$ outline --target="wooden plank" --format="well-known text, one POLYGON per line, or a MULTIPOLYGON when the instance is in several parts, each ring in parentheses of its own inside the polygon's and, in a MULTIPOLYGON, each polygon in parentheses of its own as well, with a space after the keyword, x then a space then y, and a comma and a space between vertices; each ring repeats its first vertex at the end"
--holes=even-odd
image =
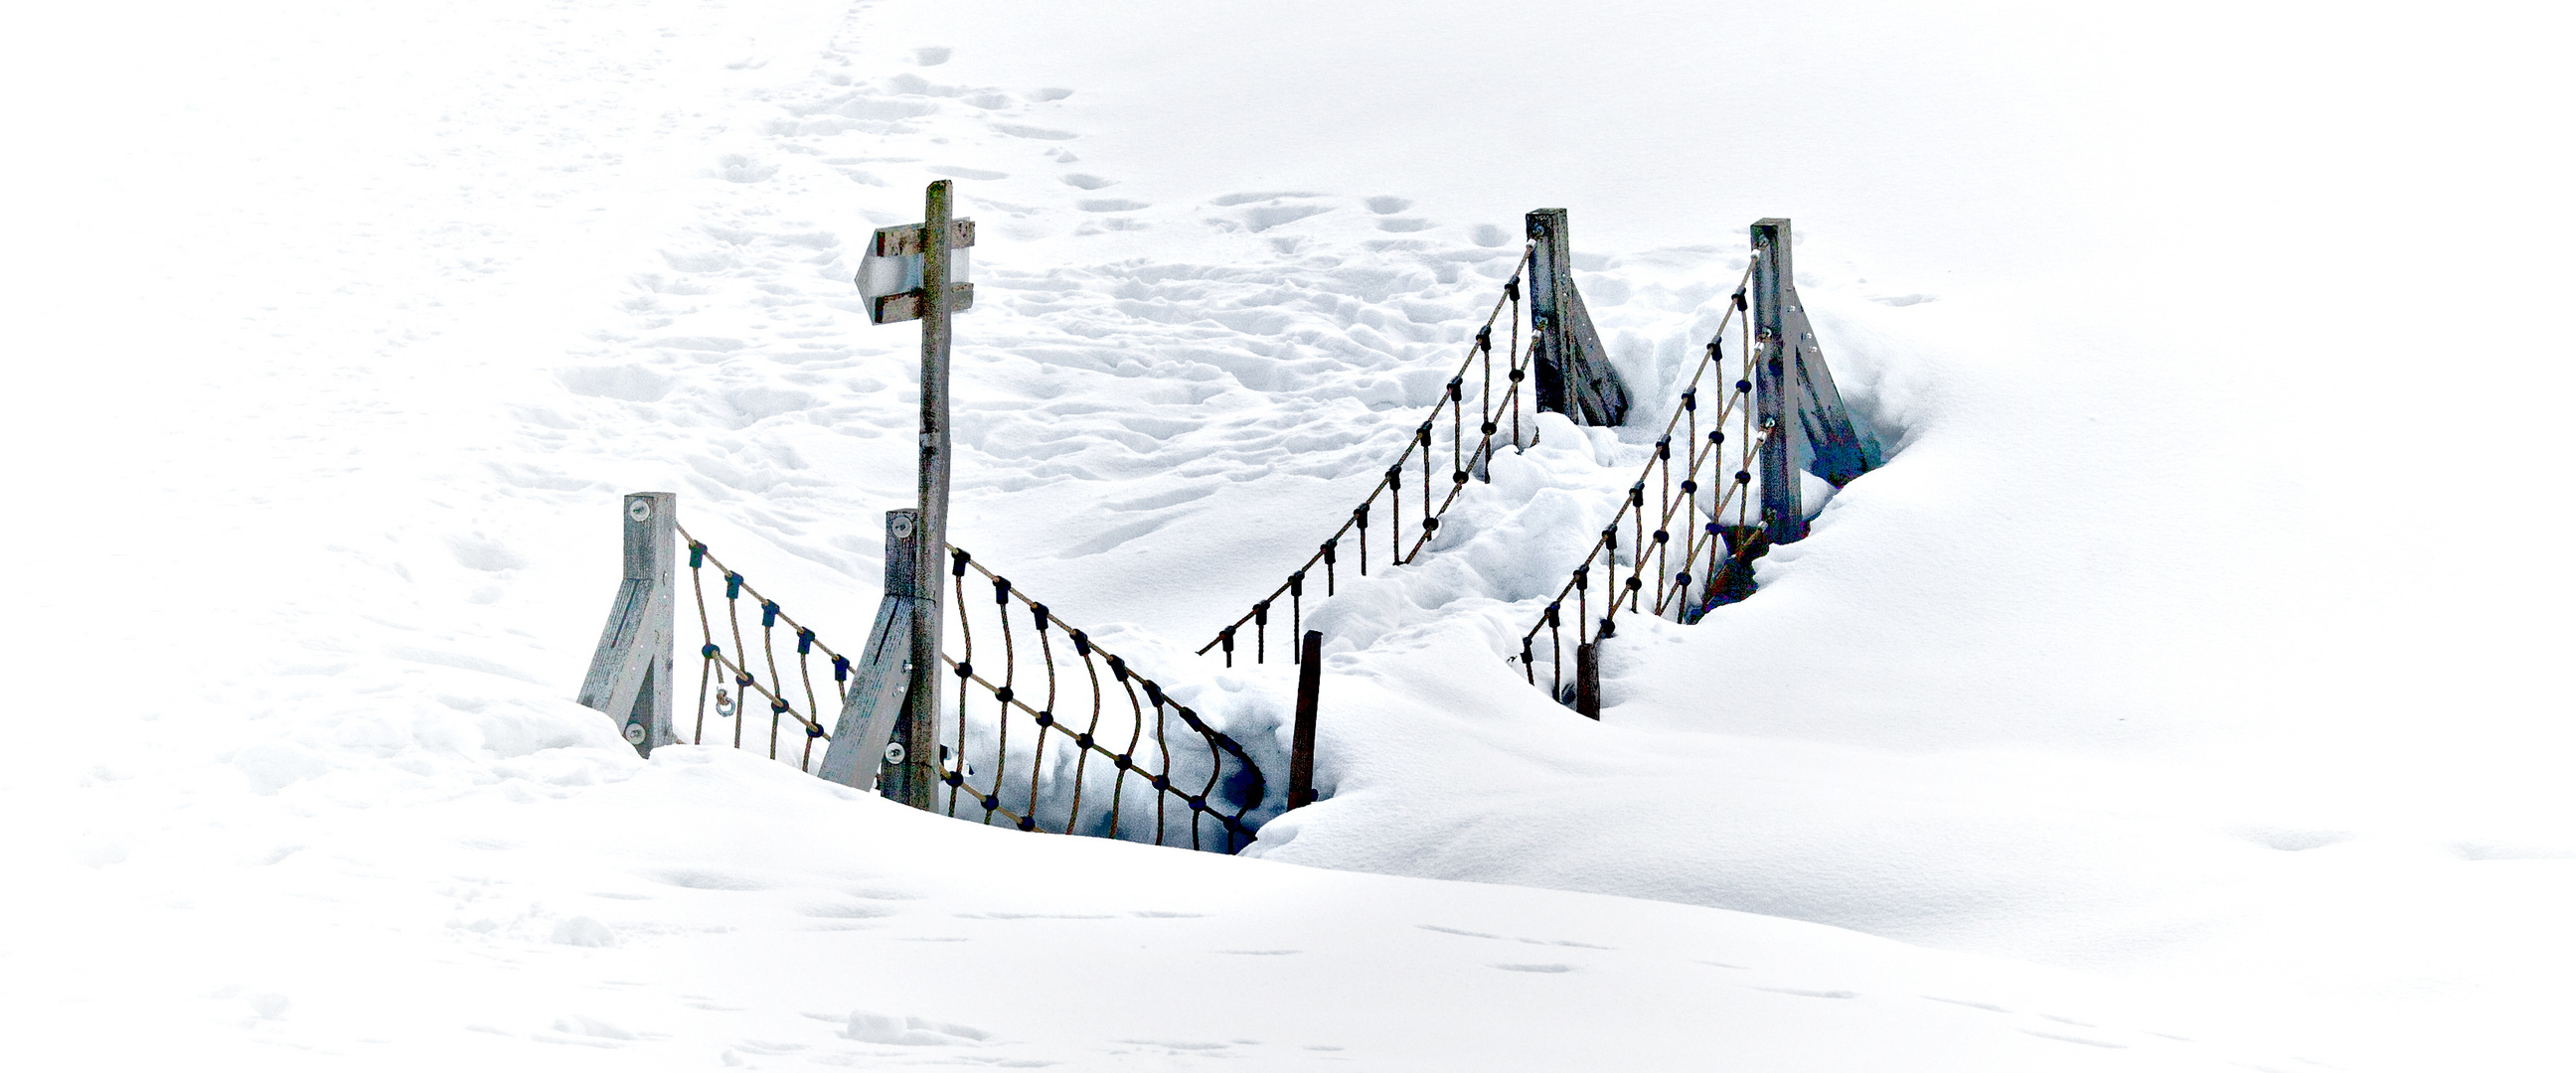
POLYGON ((1301 643, 1298 691, 1293 729, 1287 808, 1296 809, 1316 801, 1313 776, 1322 659, 1320 650, 1322 639, 1320 632, 1309 630, 1304 633, 1301 643))
POLYGON ((882 768, 894 757, 888 752, 911 684, 913 598, 890 592, 882 600, 862 658, 858 662, 819 776, 827 780, 862 790, 877 789, 882 768))
MULTIPOLYGON (((917 256, 923 254, 927 246, 924 240, 928 230, 927 225, 903 225, 895 227, 881 228, 874 233, 871 252, 880 257, 894 257, 917 256)), ((950 222, 950 249, 970 248, 975 245, 976 231, 973 219, 955 219, 950 222)))
MULTIPOLYGON (((869 299, 871 322, 882 325, 922 319, 927 289, 920 291, 907 291, 869 299)), ((949 312, 953 313, 971 310, 973 303, 973 285, 969 283, 952 283, 948 288, 950 296, 949 312)))

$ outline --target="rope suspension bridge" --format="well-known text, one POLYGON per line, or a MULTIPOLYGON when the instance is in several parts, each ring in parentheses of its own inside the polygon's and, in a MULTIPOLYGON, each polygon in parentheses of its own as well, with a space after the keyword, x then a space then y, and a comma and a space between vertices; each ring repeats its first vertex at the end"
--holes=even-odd
MULTIPOLYGON (((1537 441, 1525 407, 1597 426, 1622 424, 1633 407, 1572 282, 1563 209, 1530 213, 1529 240, 1460 364, 1384 475, 1313 554, 1201 647, 1233 664, 1247 626, 1251 659, 1266 663, 1274 609, 1284 596, 1300 684, 1283 794, 1222 716, 1195 711, 1142 671, 946 538, 948 318, 972 307, 972 284, 949 278, 956 252, 974 244, 973 221, 949 218, 950 183, 932 184, 925 223, 879 230, 857 280, 875 322, 923 321, 921 504, 887 512, 884 596, 865 647, 836 651, 678 524, 675 494, 634 492, 625 498, 624 576, 579 699, 618 720, 638 752, 678 743, 739 748, 911 806, 989 825, 1239 853, 1271 815, 1311 802, 1321 634, 1304 629, 1308 582, 1320 566, 1326 599, 1336 594, 1345 547, 1360 577, 1369 575, 1372 517, 1383 518, 1381 563, 1405 566, 1432 549, 1443 517, 1489 470, 1500 446, 1523 450, 1537 441), (685 738, 673 717, 678 555, 684 550, 698 632, 699 685, 685 738)), ((1563 586, 1519 640, 1519 674, 1563 702, 1598 719, 1597 645, 1615 634, 1621 612, 1689 623, 1754 591, 1750 564, 1764 549, 1805 535, 1799 472, 1840 485, 1881 463, 1876 435, 1844 407, 1790 282, 1786 220, 1754 224, 1754 255, 1677 397, 1651 456, 1563 586)))

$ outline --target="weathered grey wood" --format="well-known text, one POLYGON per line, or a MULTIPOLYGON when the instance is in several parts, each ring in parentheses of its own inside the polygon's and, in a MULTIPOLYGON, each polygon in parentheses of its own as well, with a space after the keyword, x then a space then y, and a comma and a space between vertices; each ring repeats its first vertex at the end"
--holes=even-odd
POLYGON ((1794 465, 1839 486, 1883 464, 1883 451, 1875 430, 1863 415, 1851 411, 1843 402, 1819 343, 1793 284, 1786 288, 1784 326, 1796 389, 1791 396, 1798 416, 1794 465))
POLYGON ((1767 537, 1775 544, 1803 538, 1806 531, 1799 474, 1813 473, 1838 487, 1883 463, 1883 447, 1866 418, 1851 411, 1842 399, 1794 284, 1791 223, 1783 218, 1767 218, 1752 225, 1752 240, 1757 259, 1753 292, 1755 325, 1760 344, 1755 377, 1759 420, 1779 430, 1765 441, 1760 464, 1767 537))
POLYGON ((1530 314, 1535 350, 1537 408, 1565 414, 1579 424, 1609 426, 1622 425, 1630 407, 1629 390, 1608 357, 1572 278, 1566 209, 1538 209, 1525 215, 1526 234, 1534 242, 1530 278, 1530 314))
POLYGON ((934 806, 933 788, 939 783, 937 727, 945 668, 940 660, 944 631, 943 570, 949 557, 946 536, 950 492, 951 434, 949 391, 952 299, 950 284, 953 182, 939 179, 926 189, 923 258, 924 304, 921 321, 920 447, 913 584, 912 666, 904 718, 897 734, 905 749, 899 782, 905 803, 928 810, 934 806))
POLYGON ((1295 809, 1314 802, 1316 798, 1313 781, 1322 658, 1320 631, 1308 630, 1302 636, 1299 666, 1299 682, 1293 728, 1289 776, 1288 808, 1295 809))
MULTIPOLYGON (((924 297, 921 291, 910 291, 869 299, 872 322, 878 324, 899 323, 921 319, 923 315, 924 297)), ((951 296, 950 313, 963 312, 971 308, 973 303, 973 285, 969 283, 953 283, 948 290, 951 296)))
POLYGON ((672 647, 675 603, 676 494, 647 491, 623 497, 623 578, 577 701, 610 716, 641 756, 674 741, 671 716, 672 647))
POLYGON ((858 663, 819 776, 860 790, 879 788, 890 798, 909 802, 913 795, 908 768, 894 759, 910 751, 889 752, 889 744, 902 744, 896 734, 907 726, 902 717, 911 687, 913 660, 912 632, 915 616, 918 541, 917 510, 907 508, 887 512, 884 595, 866 646, 858 663))
POLYGON ((1799 391, 1789 359, 1791 348, 1787 333, 1787 307, 1792 284, 1789 219, 1767 217, 1752 224, 1751 235, 1755 261, 1753 287, 1753 317, 1756 334, 1755 387, 1757 420, 1769 433, 1762 442, 1758 466, 1766 537, 1775 545, 1802 539, 1806 531, 1796 459, 1798 430, 1794 395, 1799 391))
MULTIPOLYGON (((931 244, 927 224, 882 228, 875 233, 854 280, 868 305, 872 324, 888 324, 920 319, 925 315, 928 287, 925 281, 925 255, 931 244)), ((975 244, 975 223, 970 219, 954 219, 946 227, 952 257, 957 263, 949 275, 962 277, 962 258, 954 254, 975 244)), ((951 314, 972 308, 972 283, 952 278, 948 285, 951 314)))

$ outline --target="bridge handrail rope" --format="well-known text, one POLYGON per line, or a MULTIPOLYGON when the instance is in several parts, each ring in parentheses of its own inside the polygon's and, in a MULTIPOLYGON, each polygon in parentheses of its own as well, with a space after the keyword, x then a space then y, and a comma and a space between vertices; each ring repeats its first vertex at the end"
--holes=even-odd
POLYGON ((1669 608, 1684 616, 1705 611, 1707 599, 1747 561, 1756 541, 1740 539, 1721 560, 1717 548, 1727 543, 1723 515, 1732 504, 1738 515, 1734 529, 1744 531, 1749 524, 1751 460, 1776 429, 1754 429, 1751 403, 1753 338, 1746 296, 1755 266, 1750 261, 1654 449, 1611 520, 1594 540, 1568 580, 1521 639, 1520 661, 1528 681, 1535 685, 1534 639, 1542 629, 1551 633, 1552 694, 1563 694, 1562 605, 1570 594, 1577 603, 1578 646, 1611 635, 1623 596, 1632 614, 1640 611, 1650 534, 1644 528, 1645 492, 1649 478, 1661 470, 1661 514, 1650 539, 1657 570, 1653 611, 1660 618, 1669 608), (1709 521, 1684 533, 1680 572, 1672 572, 1670 529, 1677 512, 1699 503, 1701 469, 1719 457, 1726 444, 1725 427, 1731 416, 1740 422, 1738 468, 1705 511, 1709 521), (1711 372, 1724 372, 1723 342, 1730 324, 1737 329, 1742 373, 1720 403, 1704 441, 1699 431, 1699 391, 1711 372), (1595 560, 1602 560, 1611 581, 1605 613, 1596 625, 1589 610, 1590 575, 1595 560), (1631 563, 1623 584, 1617 576, 1620 526, 1624 520, 1632 524, 1631 563), (1689 446, 1678 496, 1672 474, 1672 437, 1678 428, 1689 446), (1705 550, 1710 564, 1701 574, 1701 600, 1691 600, 1691 567, 1705 550))
MULTIPOLYGON (((704 744, 705 720, 714 673, 720 668, 730 673, 736 691, 756 691, 771 704, 771 724, 768 757, 779 760, 779 737, 786 719, 792 718, 804 730, 805 741, 798 765, 809 772, 813 769, 813 742, 830 738, 813 714, 819 708, 813 686, 810 659, 816 651, 829 658, 840 699, 846 695, 850 661, 823 644, 812 631, 785 614, 783 610, 713 555, 706 545, 681 528, 677 531, 688 547, 690 579, 702 632, 702 674, 691 744, 704 744), (740 599, 747 592, 762 610, 762 652, 770 675, 766 685, 740 659, 727 656, 714 631, 707 605, 703 568, 710 563, 721 572, 726 584, 725 600, 734 652, 747 659, 749 650, 742 637, 740 599), (802 712, 784 695, 787 691, 776 661, 775 629, 782 622, 794 631, 798 666, 807 704, 802 712)), ((747 693, 725 694, 721 687, 714 690, 719 719, 746 715, 747 693)), ((735 720, 732 745, 741 749, 744 724, 748 718, 735 720)))
MULTIPOLYGON (((1239 630, 1248 623, 1255 627, 1255 662, 1266 662, 1266 630, 1272 606, 1284 595, 1291 601, 1291 638, 1301 634, 1303 582, 1319 562, 1325 569, 1328 598, 1335 593, 1339 544, 1356 528, 1360 576, 1368 574, 1367 540, 1370 514, 1382 493, 1388 495, 1388 552, 1394 566, 1410 562, 1436 534, 1439 521, 1472 478, 1490 479, 1486 472, 1507 409, 1513 446, 1522 446, 1521 402, 1523 385, 1529 381, 1536 337, 1524 347, 1520 333, 1521 284, 1530 267, 1535 242, 1528 243, 1491 311, 1471 342, 1470 351, 1404 449, 1349 517, 1282 583, 1195 652, 1200 655, 1221 647, 1231 667, 1239 630), (1421 452, 1422 517, 1419 536, 1407 548, 1401 523, 1403 471, 1417 449, 1421 452), (1437 420, 1444 408, 1452 417, 1452 482, 1446 496, 1433 504, 1432 450, 1437 420), (1465 448, 1463 409, 1466 377, 1481 366, 1479 438, 1472 453, 1465 448), (1507 305, 1511 310, 1505 354, 1506 392, 1498 399, 1494 392, 1493 329, 1507 305)), ((1298 654, 1290 645, 1292 663, 1298 654)))
MULTIPOLYGON (((962 683, 975 683, 997 702, 995 764, 989 790, 981 791, 966 781, 975 773, 942 765, 942 780, 950 787, 946 813, 956 816, 961 792, 971 794, 967 806, 982 808, 987 825, 999 814, 1021 830, 1034 830, 1049 733, 1061 731, 1078 750, 1063 827, 1069 832, 1081 826, 1086 767, 1093 754, 1107 759, 1117 772, 1111 779, 1106 835, 1117 839, 1131 773, 1153 792, 1155 844, 1165 844, 1173 804, 1189 809, 1189 845, 1202 849, 1202 817, 1215 820, 1228 839, 1228 853, 1252 842, 1255 834, 1245 817, 1268 793, 1264 775, 1238 742, 1168 696, 1160 686, 974 558, 968 551, 951 545, 951 568, 962 647, 959 655, 942 657, 962 683), (974 626, 967 610, 982 603, 967 599, 966 575, 971 569, 990 585, 1003 649, 1001 682, 974 667, 974 626), (1081 658, 1091 690, 1091 713, 1082 731, 1075 731, 1053 711, 1061 691, 1052 634, 1061 631, 1081 658), (1009 714, 1016 709, 1038 728, 1031 751, 1026 813, 1005 807, 1003 795, 1012 756, 1008 747, 1009 714), (1029 616, 1047 676, 1045 701, 1033 708, 1017 688, 1019 648, 1009 609, 1014 599, 1029 616), (1176 715, 1205 741, 1210 763, 1196 790, 1185 786, 1174 773, 1169 715, 1176 715), (1112 749, 1098 737, 1109 693, 1099 679, 1103 663, 1127 700, 1133 720, 1125 749, 1112 749), (1213 797, 1230 757, 1247 787, 1230 814, 1213 797), (1153 711, 1153 770, 1140 757, 1148 706, 1153 711)), ((961 749, 970 728, 968 696, 961 688, 956 726, 961 749)))
MULTIPOLYGON (((1082 825, 1086 767, 1095 753, 1115 767, 1105 825, 1107 837, 1118 838, 1128 801, 1128 775, 1155 792, 1154 843, 1165 844, 1176 805, 1190 812, 1190 848, 1205 848, 1201 817, 1215 821, 1231 853, 1254 839, 1247 816, 1267 795, 1266 779, 1240 744, 1164 694, 1163 688, 960 549, 950 548, 961 653, 941 657, 962 682, 972 682, 1000 704, 1004 714, 1015 708, 1037 725, 1025 797, 1006 805, 1003 790, 1011 768, 1008 719, 998 719, 990 792, 967 781, 976 775, 966 747, 971 725, 968 694, 959 691, 955 745, 943 743, 938 771, 949 790, 946 814, 980 806, 989 825, 997 815, 1020 830, 1037 830, 1049 734, 1060 730, 1079 754, 1063 819, 1067 833, 1082 825), (975 627, 968 611, 966 573, 971 569, 992 584, 996 605, 1006 608, 1015 597, 1031 617, 1047 679, 1044 707, 1031 707, 1017 691, 1019 647, 1009 613, 999 614, 1003 654, 1000 682, 974 669, 975 627), (1093 691, 1090 717, 1079 732, 1052 714, 1060 684, 1052 638, 1057 632, 1067 637, 1082 661, 1093 691), (1205 740, 1208 772, 1192 786, 1181 781, 1173 762, 1171 714, 1205 740), (1103 662, 1131 707, 1132 729, 1123 750, 1098 737, 1111 693, 1100 679, 1103 662), (1232 774, 1245 782, 1244 803, 1229 810, 1215 800, 1218 783, 1232 774), (1154 711, 1153 757, 1142 757, 1148 703, 1154 711)), ((682 529, 702 636, 697 715, 688 743, 706 744, 706 717, 711 698, 719 719, 734 719, 731 746, 742 749, 750 697, 756 694, 771 706, 768 758, 781 760, 782 730, 790 719, 804 731, 805 745, 795 759, 803 770, 814 771, 813 742, 831 737, 811 714, 820 710, 811 663, 818 655, 830 665, 836 700, 847 701, 852 664, 714 555, 706 544, 682 529), (805 703, 799 708, 777 662, 776 632, 790 630, 805 703), (711 566, 723 580, 730 649, 714 628, 704 575, 711 566), (745 598, 760 610, 761 657, 766 679, 752 666, 742 622, 745 598)))

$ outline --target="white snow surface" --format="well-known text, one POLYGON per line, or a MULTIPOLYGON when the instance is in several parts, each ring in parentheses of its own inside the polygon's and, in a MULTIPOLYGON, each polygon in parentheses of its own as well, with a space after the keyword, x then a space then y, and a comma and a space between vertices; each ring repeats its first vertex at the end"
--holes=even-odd
POLYGON ((28 1068, 878 1067, 1522 1069, 2563 1069, 2576 864, 2563 496, 2552 485, 2567 390, 2563 21, 2512 5, 1355 4, 425 0, 419 4, 55 9, 23 14, 6 49, 12 170, 7 648, 14 673, 0 1025, 28 1068), (919 219, 922 184, 946 176, 979 226, 976 308, 958 320, 956 539, 1239 735, 1280 735, 1290 673, 1189 655, 1326 536, 1409 436, 1513 262, 1523 211, 1568 207, 1585 300, 1650 414, 1714 322, 1757 216, 1795 219, 1799 284, 1846 395, 1890 434, 1892 457, 1760 565, 1761 593, 1688 628, 1630 622, 1606 649, 1604 721, 1582 722, 1503 660, 1629 481, 1653 433, 1564 424, 1470 491, 1421 563, 1352 584, 1311 618, 1329 636, 1318 805, 1271 821, 1243 859, 982 829, 897 808, 743 752, 675 746, 644 762, 572 697, 615 584, 618 493, 676 490, 684 525, 839 647, 857 646, 876 604, 881 511, 911 501, 915 331, 869 327, 849 280, 870 229, 919 219))

